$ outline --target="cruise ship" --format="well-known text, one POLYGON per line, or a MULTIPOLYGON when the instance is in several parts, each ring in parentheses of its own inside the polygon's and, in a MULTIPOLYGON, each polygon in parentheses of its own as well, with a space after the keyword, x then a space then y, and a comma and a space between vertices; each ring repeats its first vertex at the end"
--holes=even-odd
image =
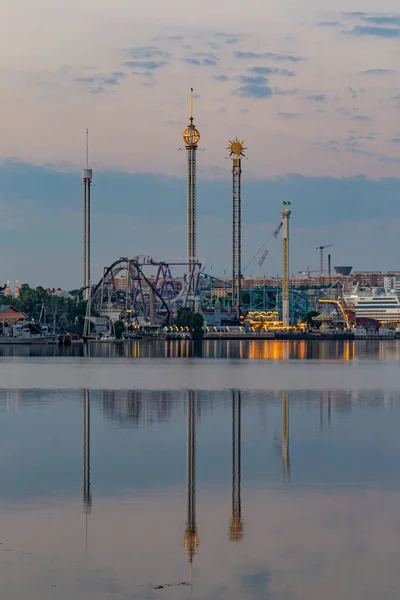
POLYGON ((363 317, 377 320, 382 324, 395 324, 400 323, 400 302, 395 292, 379 292, 375 291, 369 292, 358 291, 345 297, 346 303, 354 309, 357 318, 363 317))

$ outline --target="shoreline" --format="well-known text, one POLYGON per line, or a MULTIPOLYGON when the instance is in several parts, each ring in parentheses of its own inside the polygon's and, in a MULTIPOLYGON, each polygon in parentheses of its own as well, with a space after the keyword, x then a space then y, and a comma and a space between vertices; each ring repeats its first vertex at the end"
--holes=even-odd
POLYGON ((229 335, 218 334, 206 336, 201 340, 194 340, 182 338, 147 337, 127 339, 120 339, 103 341, 95 340, 90 340, 86 342, 82 340, 72 340, 68 343, 62 343, 51 340, 5 339, 0 338, 0 346, 56 346, 63 347, 93 345, 93 344, 102 346, 127 344, 128 345, 135 342, 149 343, 170 342, 180 342, 201 343, 209 341, 229 342, 232 341, 259 341, 280 342, 289 341, 293 342, 300 341, 322 342, 329 341, 349 341, 353 342, 364 341, 396 341, 398 338, 387 336, 360 336, 356 337, 350 334, 345 335, 335 334, 331 335, 325 334, 321 335, 303 334, 299 335, 293 334, 285 334, 281 333, 273 337, 269 335, 239 335, 235 334, 229 335))

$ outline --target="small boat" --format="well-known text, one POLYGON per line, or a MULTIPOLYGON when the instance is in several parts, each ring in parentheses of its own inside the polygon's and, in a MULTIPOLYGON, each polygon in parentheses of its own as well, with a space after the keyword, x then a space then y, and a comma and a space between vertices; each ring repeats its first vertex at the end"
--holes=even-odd
POLYGON ((117 337, 110 332, 106 332, 96 339, 97 342, 115 342, 117 337))

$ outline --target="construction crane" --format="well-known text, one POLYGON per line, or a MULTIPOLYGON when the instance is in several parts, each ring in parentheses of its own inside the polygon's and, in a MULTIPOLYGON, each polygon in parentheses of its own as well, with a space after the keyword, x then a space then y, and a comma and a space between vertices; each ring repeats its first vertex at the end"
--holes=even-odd
POLYGON ((323 275, 324 271, 324 249, 327 248, 332 247, 335 245, 333 244, 327 244, 319 246, 315 249, 320 251, 320 275, 323 275))
POLYGON ((275 230, 266 241, 259 249, 253 257, 247 264, 244 268, 244 272, 248 268, 255 258, 259 255, 262 250, 264 251, 261 257, 258 262, 258 266, 262 266, 269 252, 269 245, 273 238, 277 238, 283 225, 282 221, 275 230))
POLYGON ((308 265, 307 268, 305 271, 299 271, 299 274, 302 275, 307 275, 308 279, 309 278, 311 277, 311 273, 319 273, 319 270, 310 270, 310 268, 308 265))

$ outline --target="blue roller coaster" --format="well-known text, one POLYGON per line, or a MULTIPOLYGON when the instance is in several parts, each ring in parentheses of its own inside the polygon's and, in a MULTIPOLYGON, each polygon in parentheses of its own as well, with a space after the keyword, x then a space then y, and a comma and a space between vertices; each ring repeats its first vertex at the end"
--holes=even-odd
MULTIPOLYGON (((257 288, 241 290, 241 307, 244 312, 258 310, 268 311, 269 310, 277 310, 281 316, 281 290, 280 286, 263 286, 257 288)), ((213 309, 217 300, 222 309, 229 310, 231 306, 231 289, 229 283, 222 279, 215 277, 203 272, 200 274, 199 283, 199 294, 204 308, 213 309)), ((290 317, 292 323, 303 321, 309 309, 309 297, 305 294, 293 288, 290 292, 290 317)))

